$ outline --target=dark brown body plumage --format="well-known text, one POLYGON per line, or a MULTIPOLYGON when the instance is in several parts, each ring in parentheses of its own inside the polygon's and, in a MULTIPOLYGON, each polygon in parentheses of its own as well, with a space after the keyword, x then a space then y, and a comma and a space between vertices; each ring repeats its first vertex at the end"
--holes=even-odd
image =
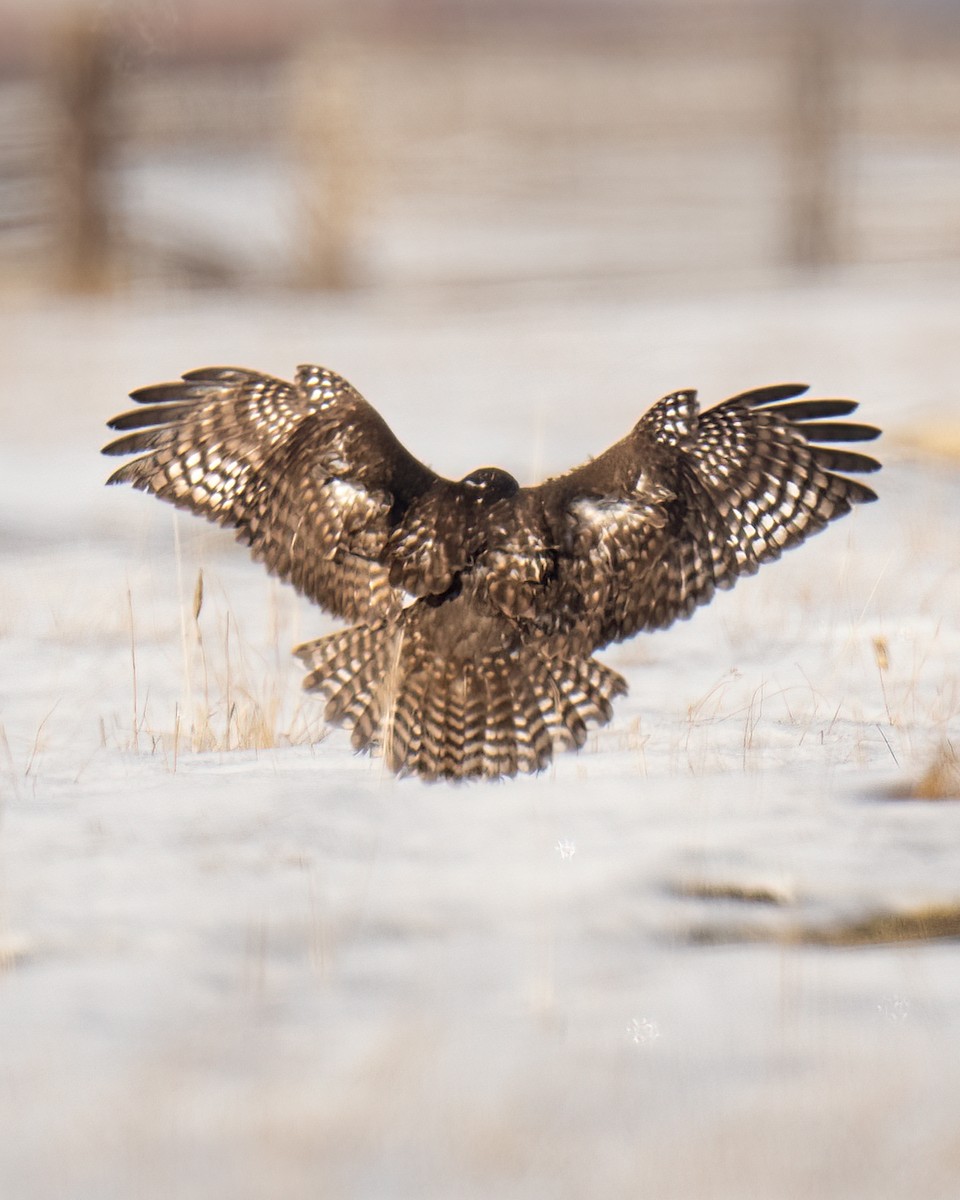
POLYGON ((851 400, 797 400, 807 388, 789 383, 747 392, 701 414, 694 391, 673 393, 654 406, 624 439, 587 464, 537 487, 522 488, 505 472, 486 467, 456 482, 441 478, 406 451, 379 416, 347 382, 324 368, 306 366, 293 384, 236 368, 207 368, 131 394, 140 406, 110 422, 121 434, 104 453, 137 455, 110 476, 236 529, 256 558, 324 608, 354 624, 297 649, 309 669, 304 685, 327 696, 326 719, 349 725, 356 749, 381 747, 391 769, 433 778, 498 777, 543 769, 557 746, 582 746, 589 724, 610 720, 612 699, 627 689, 622 677, 592 658, 594 650, 644 630, 663 628, 772 558, 876 494, 848 475, 875 471, 877 460, 834 444, 872 440, 878 429, 841 420, 857 407, 851 400))

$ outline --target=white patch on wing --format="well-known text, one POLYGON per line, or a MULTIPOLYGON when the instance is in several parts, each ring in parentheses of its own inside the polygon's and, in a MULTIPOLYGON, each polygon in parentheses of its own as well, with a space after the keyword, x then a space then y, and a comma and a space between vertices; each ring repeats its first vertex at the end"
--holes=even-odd
POLYGON ((368 493, 362 488, 345 479, 334 477, 328 481, 327 486, 332 499, 338 507, 346 509, 352 507, 359 498, 366 502, 368 493))
POLYGON ((581 523, 598 530, 609 530, 638 515, 636 507, 628 501, 617 498, 600 498, 588 497, 575 500, 570 507, 571 512, 581 523))
POLYGON ((664 525, 666 518, 663 510, 654 503, 646 502, 646 496, 643 500, 608 497, 588 497, 575 500, 570 507, 571 512, 580 524, 602 535, 644 526, 659 528, 664 525))

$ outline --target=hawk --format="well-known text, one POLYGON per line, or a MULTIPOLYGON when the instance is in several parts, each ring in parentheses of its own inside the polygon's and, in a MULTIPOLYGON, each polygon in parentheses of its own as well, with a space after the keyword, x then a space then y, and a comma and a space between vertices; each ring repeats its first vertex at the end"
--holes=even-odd
POLYGON ((325 720, 349 726, 355 750, 381 749, 390 770, 429 779, 497 778, 544 769, 557 746, 581 748, 590 723, 605 724, 627 683, 592 655, 607 644, 667 626, 859 504, 877 499, 870 487, 848 476, 879 470, 876 459, 834 444, 869 441, 881 433, 876 427, 840 420, 858 407, 847 399, 802 399, 806 385, 782 384, 751 390, 701 412, 695 390, 676 391, 656 403, 619 443, 568 473, 528 488, 497 467, 474 470, 458 482, 441 477, 406 451, 381 417, 347 381, 323 367, 304 365, 293 383, 235 367, 208 367, 130 394, 138 406, 108 422, 121 436, 103 448, 107 455, 137 455, 109 476, 229 527, 271 571, 350 626, 295 649, 309 669, 303 686, 326 697, 325 720))

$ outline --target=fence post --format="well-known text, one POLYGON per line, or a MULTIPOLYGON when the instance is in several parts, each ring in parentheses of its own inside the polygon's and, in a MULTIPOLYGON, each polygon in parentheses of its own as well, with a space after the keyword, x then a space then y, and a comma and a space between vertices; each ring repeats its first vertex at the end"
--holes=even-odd
POLYGON ((57 285, 69 292, 86 293, 106 291, 112 283, 110 226, 106 174, 112 144, 111 107, 111 57, 108 33, 93 14, 81 11, 66 18, 57 28, 53 59, 53 89, 55 104, 56 135, 52 159, 54 227, 54 269, 57 285))
POLYGON ((794 266, 812 270, 841 260, 840 210, 841 206, 840 141, 842 130, 840 64, 844 52, 840 41, 845 30, 840 0, 795 0, 792 8, 793 26, 787 52, 793 56, 786 130, 788 150, 787 190, 789 258, 794 266))
POLYGON ((291 64, 289 133, 298 207, 300 236, 295 250, 294 283, 305 288, 338 289, 348 287, 355 279, 355 244, 364 190, 364 165, 357 108, 355 66, 342 41, 316 37, 298 50, 291 64))

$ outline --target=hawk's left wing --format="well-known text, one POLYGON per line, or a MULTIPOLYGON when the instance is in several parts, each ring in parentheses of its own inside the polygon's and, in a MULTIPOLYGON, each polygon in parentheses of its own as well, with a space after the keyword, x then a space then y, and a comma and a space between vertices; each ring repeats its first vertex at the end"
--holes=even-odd
POLYGON ((110 420, 111 429, 128 431, 103 449, 109 455, 138 454, 111 475, 108 483, 125 482, 236 530, 258 560, 329 611, 352 620, 387 616, 401 604, 398 590, 391 586, 383 556, 389 535, 412 502, 436 484, 439 477, 407 452, 383 420, 349 383, 326 369, 306 365, 298 370, 296 384, 239 368, 205 368, 188 373, 178 382, 142 388, 131 394, 141 407, 110 420))
POLYGON ((569 633, 593 649, 644 630, 665 627, 709 600, 717 588, 726 588, 861 503, 877 499, 873 490, 847 475, 879 470, 876 459, 832 444, 873 440, 881 431, 871 426, 830 419, 850 415, 858 405, 845 399, 797 400, 807 387, 788 383, 745 392, 701 414, 694 391, 678 392, 664 398, 641 419, 630 434, 598 458, 538 489, 560 548, 554 594, 559 620, 546 613, 541 626, 553 633, 569 633))

